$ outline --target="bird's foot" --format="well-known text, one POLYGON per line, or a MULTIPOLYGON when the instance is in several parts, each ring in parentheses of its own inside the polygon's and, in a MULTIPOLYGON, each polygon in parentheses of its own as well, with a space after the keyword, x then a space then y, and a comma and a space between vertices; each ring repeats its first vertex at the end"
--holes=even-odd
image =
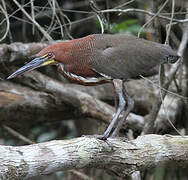
POLYGON ((96 134, 94 135, 82 135, 82 137, 89 137, 94 138, 92 137, 99 139, 100 140, 104 140, 108 145, 111 149, 113 152, 114 150, 112 143, 110 143, 107 139, 108 137, 103 134, 104 135, 100 135, 96 134))
POLYGON ((82 137, 94 137, 101 140, 107 140, 108 136, 104 135, 106 134, 101 135, 96 134, 92 135, 82 135, 82 137))
POLYGON ((107 140, 108 136, 105 134, 100 135, 96 134, 92 136, 96 137, 95 138, 102 140, 107 140))
POLYGON ((164 136, 169 137, 175 137, 172 135, 168 134, 164 134, 164 136))
POLYGON ((107 139, 109 135, 108 136, 105 134, 101 135, 95 134, 94 137, 101 140, 104 140, 111 149, 113 152, 114 150, 114 148, 111 142, 110 143, 107 139))

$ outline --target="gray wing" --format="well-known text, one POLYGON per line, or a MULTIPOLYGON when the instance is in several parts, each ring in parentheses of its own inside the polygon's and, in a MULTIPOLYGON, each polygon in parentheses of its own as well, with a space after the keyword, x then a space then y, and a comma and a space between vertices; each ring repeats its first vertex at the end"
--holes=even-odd
POLYGON ((142 41, 138 41, 136 44, 128 43, 124 44, 120 44, 115 47, 109 45, 108 48, 104 49, 98 50, 93 54, 92 66, 93 70, 99 73, 109 76, 113 78, 124 79, 129 79, 134 78, 149 71, 154 67, 164 62, 164 54, 162 46, 163 45, 159 46, 161 44, 155 43, 142 41))

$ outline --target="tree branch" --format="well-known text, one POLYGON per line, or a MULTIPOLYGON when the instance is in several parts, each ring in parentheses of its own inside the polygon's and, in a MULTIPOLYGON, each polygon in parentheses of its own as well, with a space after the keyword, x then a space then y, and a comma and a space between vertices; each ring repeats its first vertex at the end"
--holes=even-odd
POLYGON ((136 171, 153 167, 162 163, 174 162, 179 165, 182 165, 188 163, 188 136, 184 137, 173 136, 145 135, 146 136, 141 136, 136 139, 129 142, 119 139, 112 139, 110 138, 105 142, 92 137, 82 137, 69 140, 56 140, 48 142, 24 146, 19 146, 15 147, 11 146, 0 146, 0 175, 1 179, 19 179, 37 176, 39 175, 48 174, 60 170, 78 169, 81 168, 92 167, 105 169, 122 177, 124 177, 136 171))
POLYGON ((37 53, 44 48, 49 44, 49 42, 47 43, 13 43, 9 45, 5 44, 1 44, 0 47, 0 62, 12 62, 19 59, 19 61, 24 59, 24 60, 28 58, 28 57, 33 55, 37 53))
POLYGON ((19 8, 26 16, 31 22, 32 20, 32 22, 38 29, 48 41, 52 41, 53 40, 51 36, 43 29, 37 21, 34 21, 36 20, 32 18, 24 9, 19 3, 18 1, 14 0, 13 0, 14 2, 19 8))
MULTIPOLYGON (((126 10, 118 9, 110 9, 99 11, 102 13, 106 13, 113 12, 122 13, 135 12, 142 13, 146 14, 150 16, 155 16, 156 14, 149 11, 143 10, 141 9, 131 8, 129 9, 124 9, 126 10)), ((188 19, 179 19, 181 20, 177 19, 173 19, 173 22, 182 23, 187 23, 188 21, 188 19)), ((166 20, 171 21, 171 18, 166 16, 160 15, 161 14, 157 15, 158 17, 163 19, 166 20)))
MULTIPOLYGON (((46 116, 50 117, 51 120, 58 119, 60 120, 65 119, 74 118, 78 118, 78 113, 74 113, 75 109, 81 116, 90 117, 100 120, 108 124, 112 118, 115 111, 115 108, 103 102, 98 99, 93 97, 87 93, 80 91, 78 87, 74 88, 69 84, 65 84, 61 83, 38 72, 33 71, 28 73, 21 77, 17 78, 21 80, 22 84, 27 83, 27 86, 30 82, 32 84, 31 89, 14 84, 13 83, 3 82, 0 83, 0 99, 1 97, 0 108, 1 106, 0 112, 8 114, 4 117, 4 121, 8 121, 9 118, 12 121, 35 119, 37 121, 39 114, 32 113, 32 110, 36 109, 40 110, 41 114, 40 119, 46 120, 46 116), (18 113, 17 109, 20 109, 18 113)), ((141 130, 144 123, 144 117, 131 113, 128 118, 128 123, 130 127, 134 128, 141 130)))

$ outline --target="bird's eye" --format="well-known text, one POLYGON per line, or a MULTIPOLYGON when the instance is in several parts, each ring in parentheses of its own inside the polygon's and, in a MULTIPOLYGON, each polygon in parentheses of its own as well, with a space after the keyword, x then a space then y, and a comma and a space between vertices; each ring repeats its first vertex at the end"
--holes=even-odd
POLYGON ((48 52, 48 58, 50 58, 54 56, 55 55, 51 52, 48 52))

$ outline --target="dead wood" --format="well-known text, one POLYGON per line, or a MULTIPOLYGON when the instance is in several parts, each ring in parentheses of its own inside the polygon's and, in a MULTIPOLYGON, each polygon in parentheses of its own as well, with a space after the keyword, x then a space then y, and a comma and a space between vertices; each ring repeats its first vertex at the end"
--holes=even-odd
POLYGON ((124 177, 136 171, 142 170, 166 163, 176 163, 176 165, 183 165, 188 163, 188 149, 187 145, 188 141, 188 137, 169 136, 153 135, 144 135, 146 136, 141 136, 134 140, 128 142, 123 139, 112 139, 110 138, 106 141, 102 141, 92 137, 84 137, 67 140, 50 141, 48 142, 24 146, 0 146, 0 175, 1 179, 22 179, 51 173, 60 170, 78 169, 81 168, 92 167, 105 169, 119 176, 124 177))

